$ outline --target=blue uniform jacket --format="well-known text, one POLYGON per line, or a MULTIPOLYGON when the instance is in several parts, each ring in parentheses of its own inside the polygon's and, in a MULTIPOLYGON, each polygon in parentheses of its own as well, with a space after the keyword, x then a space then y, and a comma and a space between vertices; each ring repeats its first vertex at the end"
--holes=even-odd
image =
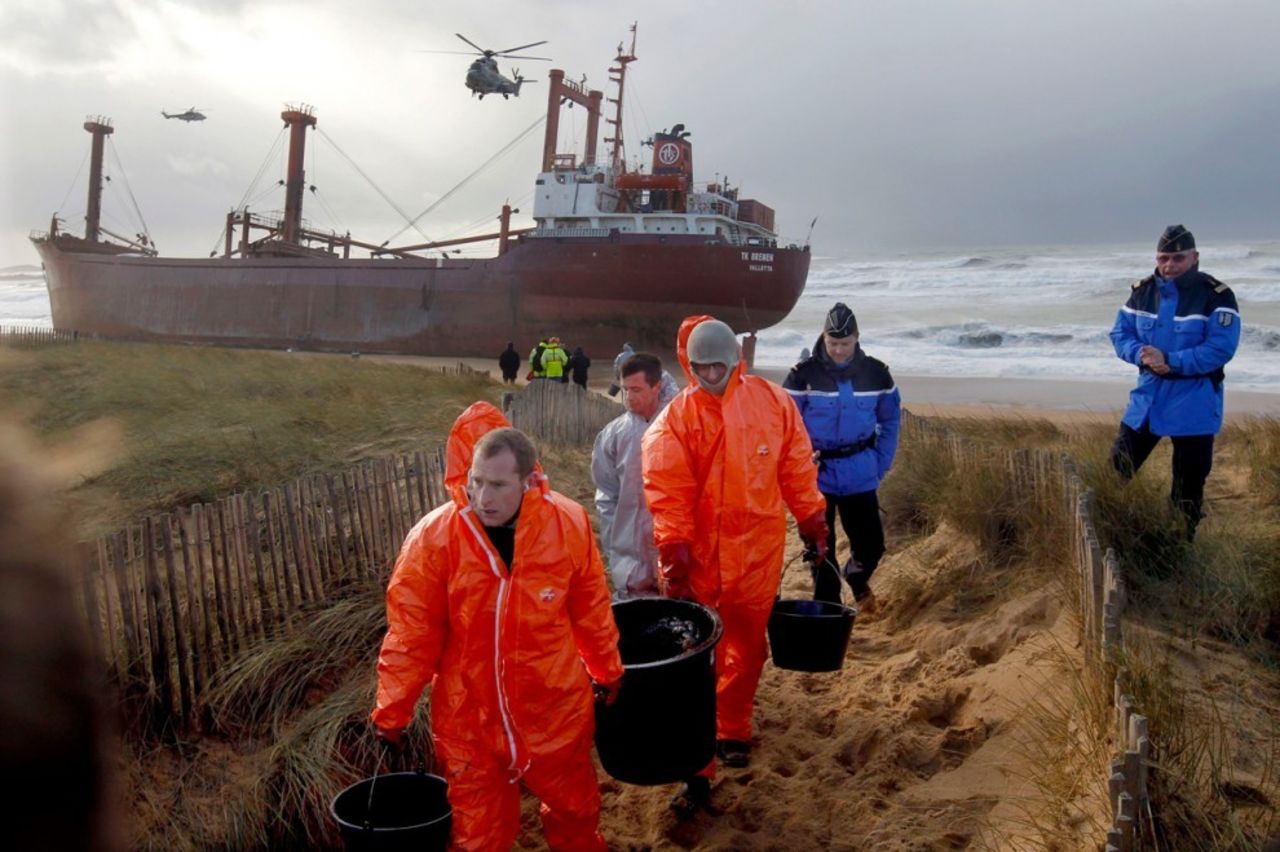
POLYGON ((1123 423, 1139 431, 1146 423, 1155 435, 1174 436, 1217 434, 1223 419, 1223 367, 1234 356, 1241 334, 1241 321, 1235 296, 1227 286, 1194 267, 1176 279, 1166 280, 1153 275, 1134 283, 1127 303, 1120 309, 1110 334, 1117 356, 1139 367, 1138 385, 1132 390, 1123 423), (1164 378, 1141 366, 1140 352, 1143 345, 1152 345, 1163 352, 1172 372, 1164 378))
POLYGON ((827 358, 823 342, 820 337, 811 356, 795 365, 782 384, 798 406, 815 451, 836 450, 866 442, 874 435, 874 444, 846 456, 824 459, 820 462, 818 485, 823 495, 844 496, 875 490, 891 467, 897 448, 901 416, 899 393, 886 365, 866 355, 859 345, 849 363, 842 367, 832 364, 827 358))

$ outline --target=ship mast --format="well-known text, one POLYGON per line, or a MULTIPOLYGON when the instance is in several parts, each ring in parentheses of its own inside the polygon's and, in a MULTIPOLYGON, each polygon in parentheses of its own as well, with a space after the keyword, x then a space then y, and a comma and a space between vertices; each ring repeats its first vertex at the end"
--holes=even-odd
POLYGON ((615 118, 605 120, 614 126, 614 137, 606 137, 605 141, 613 143, 612 152, 612 165, 615 173, 621 173, 625 167, 624 135, 622 122, 624 85, 627 65, 637 59, 635 55, 636 23, 631 24, 632 43, 628 53, 624 54, 622 43, 618 47, 618 54, 615 58, 616 66, 609 69, 610 79, 618 85, 618 97, 607 99, 616 106, 615 118))
POLYGON ((114 131, 109 119, 100 116, 86 120, 82 127, 93 135, 91 152, 85 232, 85 241, 99 242, 101 206, 103 159, 105 137, 114 131))
POLYGON ((298 244, 301 235, 302 203, 305 184, 303 168, 307 127, 315 127, 317 122, 310 106, 303 104, 298 107, 287 107, 281 116, 290 130, 290 141, 286 185, 286 193, 282 241, 291 244, 298 244))

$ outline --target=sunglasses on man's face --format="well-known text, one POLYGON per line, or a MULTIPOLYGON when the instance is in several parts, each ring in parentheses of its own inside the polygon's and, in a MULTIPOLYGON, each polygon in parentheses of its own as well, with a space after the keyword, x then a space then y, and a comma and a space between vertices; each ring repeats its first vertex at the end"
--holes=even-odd
POLYGON ((1178 252, 1180 253, 1168 254, 1161 253, 1156 255, 1157 263, 1163 264, 1166 263, 1180 263, 1190 257, 1193 252, 1178 252))

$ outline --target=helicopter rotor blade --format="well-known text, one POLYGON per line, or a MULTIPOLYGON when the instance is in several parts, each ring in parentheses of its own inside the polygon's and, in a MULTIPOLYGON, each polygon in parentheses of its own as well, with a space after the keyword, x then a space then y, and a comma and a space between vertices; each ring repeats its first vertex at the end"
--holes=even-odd
POLYGON ((460 33, 454 33, 457 37, 481 53, 487 55, 491 52, 480 47, 460 33))
POLYGON ((485 55, 476 51, 437 50, 422 49, 412 51, 418 53, 440 54, 461 55, 465 55, 469 56, 478 55, 485 55))
POLYGON ((496 54, 497 55, 502 56, 508 59, 525 59, 545 61, 552 61, 551 58, 519 55, 500 53, 496 54))
POLYGON ((547 40, 543 40, 495 52, 498 54, 509 54, 513 52, 548 43, 547 40))

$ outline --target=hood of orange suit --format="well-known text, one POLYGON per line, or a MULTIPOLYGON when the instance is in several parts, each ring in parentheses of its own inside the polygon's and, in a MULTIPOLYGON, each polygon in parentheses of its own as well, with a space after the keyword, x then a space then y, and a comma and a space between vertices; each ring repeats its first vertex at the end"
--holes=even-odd
MULTIPOLYGON (((717 319, 709 315, 696 315, 685 318, 682 322, 678 333, 677 344, 677 357, 686 376, 689 385, 700 387, 696 376, 693 372, 688 355, 688 341, 692 332, 700 323, 717 319)), ((741 357, 733 371, 725 390, 725 396, 729 395, 746 371, 746 359, 741 357)))

